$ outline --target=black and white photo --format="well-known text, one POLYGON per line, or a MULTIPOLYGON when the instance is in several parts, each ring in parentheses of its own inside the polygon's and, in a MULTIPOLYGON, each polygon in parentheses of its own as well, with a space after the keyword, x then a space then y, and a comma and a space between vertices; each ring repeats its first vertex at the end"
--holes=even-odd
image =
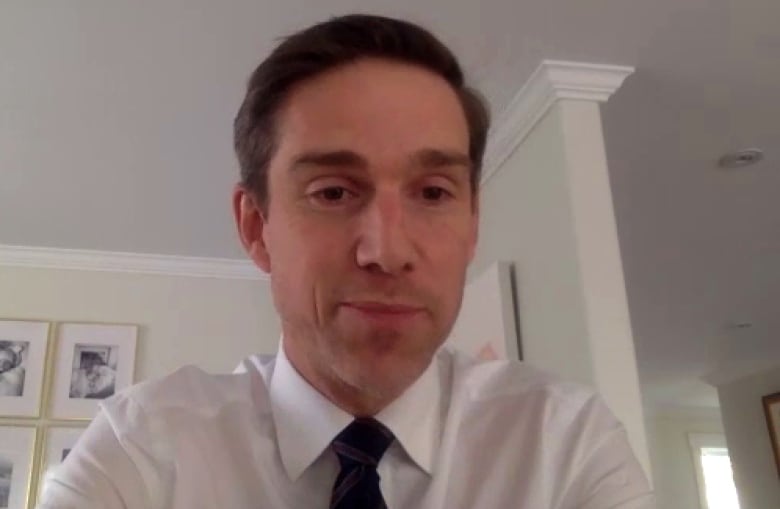
POLYGON ((0 509, 9 508, 9 501, 13 472, 13 462, 9 459, 1 455, 0 456, 0 509))
POLYGON ((35 425, 10 425, 0 424, 0 509, 27 509, 29 501, 37 436, 37 431, 35 425))
POLYGON ((39 479, 38 486, 39 493, 43 485, 43 480, 50 471, 58 467, 68 456, 71 452, 84 431, 84 427, 68 426, 52 426, 47 428, 44 435, 42 461, 38 476, 39 479))
POLYGON ((119 346, 103 345, 76 344, 74 350, 72 372, 71 376, 69 398, 104 399, 111 396, 115 393, 116 376, 119 346))
POLYGON ((134 379, 135 357, 138 327, 134 325, 74 323, 59 323, 57 327, 56 335, 57 349, 54 359, 54 371, 53 390, 49 405, 51 417, 55 419, 82 420, 89 420, 96 414, 99 402, 114 395, 132 384, 134 379))
POLYGON ((29 341, 20 341, 6 340, 0 337, 0 395, 5 396, 22 397, 24 392, 24 386, 26 370, 26 362, 30 344, 29 341))
POLYGON ((44 322, 13 320, 0 320, 0 417, 30 418, 39 416, 42 408, 43 382, 49 343, 49 323, 44 322))

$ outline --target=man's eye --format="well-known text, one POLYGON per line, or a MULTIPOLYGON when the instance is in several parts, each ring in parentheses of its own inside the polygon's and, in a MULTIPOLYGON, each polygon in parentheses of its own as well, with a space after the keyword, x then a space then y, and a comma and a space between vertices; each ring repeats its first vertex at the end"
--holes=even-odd
POLYGON ((349 197, 350 192, 346 188, 337 186, 331 186, 319 190, 313 193, 313 196, 323 201, 333 203, 343 201, 349 197))
POLYGON ((440 187, 432 186, 428 186, 423 188, 422 193, 424 200, 429 201, 440 201, 448 197, 449 193, 444 189, 440 187))

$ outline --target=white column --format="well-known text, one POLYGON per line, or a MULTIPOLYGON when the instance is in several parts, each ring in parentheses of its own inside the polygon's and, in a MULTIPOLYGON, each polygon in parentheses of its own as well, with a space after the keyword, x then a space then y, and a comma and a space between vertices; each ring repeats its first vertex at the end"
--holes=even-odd
POLYGON ((636 362, 598 103, 607 99, 633 70, 623 67, 545 61, 515 98, 506 115, 499 119, 486 158, 486 172, 481 192, 482 205, 481 244, 473 269, 478 272, 495 260, 513 261, 516 273, 517 312, 520 325, 522 358, 565 377, 594 386, 626 427, 637 456, 650 477, 650 468, 636 362))

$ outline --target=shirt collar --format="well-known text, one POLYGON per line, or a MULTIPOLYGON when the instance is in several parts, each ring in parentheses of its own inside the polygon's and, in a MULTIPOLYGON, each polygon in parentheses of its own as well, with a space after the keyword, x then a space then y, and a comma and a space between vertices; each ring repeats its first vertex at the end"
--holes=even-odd
POLYGON ((294 481, 309 467, 330 444, 334 437, 353 420, 353 417, 332 403, 307 382, 290 363, 284 351, 282 339, 276 359, 270 385, 270 394, 273 416, 282 462, 289 477, 294 481))
POLYGON ((427 369, 404 393, 377 414, 376 418, 391 430, 399 443, 416 464, 430 476, 433 472, 433 464, 440 444, 442 408, 442 391, 438 357, 434 357, 427 369))
MULTIPOLYGON (((273 416, 282 462, 289 477, 294 481, 318 458, 336 436, 353 420, 353 416, 339 408, 308 383, 291 364, 284 351, 282 338, 270 383, 270 394, 273 416)), ((437 358, 434 359, 422 375, 398 398, 377 414, 376 418, 391 430, 403 449, 420 468, 430 475, 433 471, 434 458, 438 449, 441 426, 442 391, 437 358)))

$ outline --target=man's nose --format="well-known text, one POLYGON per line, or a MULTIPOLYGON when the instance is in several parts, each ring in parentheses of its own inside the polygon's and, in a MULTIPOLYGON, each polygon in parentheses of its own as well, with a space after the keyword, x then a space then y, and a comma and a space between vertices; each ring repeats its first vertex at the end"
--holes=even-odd
POLYGON ((403 197, 399 191, 385 190, 376 194, 373 199, 363 211, 360 220, 358 242, 356 252, 356 261, 359 266, 370 271, 390 275, 398 275, 413 270, 417 259, 416 247, 413 241, 409 213, 405 208, 403 197))

